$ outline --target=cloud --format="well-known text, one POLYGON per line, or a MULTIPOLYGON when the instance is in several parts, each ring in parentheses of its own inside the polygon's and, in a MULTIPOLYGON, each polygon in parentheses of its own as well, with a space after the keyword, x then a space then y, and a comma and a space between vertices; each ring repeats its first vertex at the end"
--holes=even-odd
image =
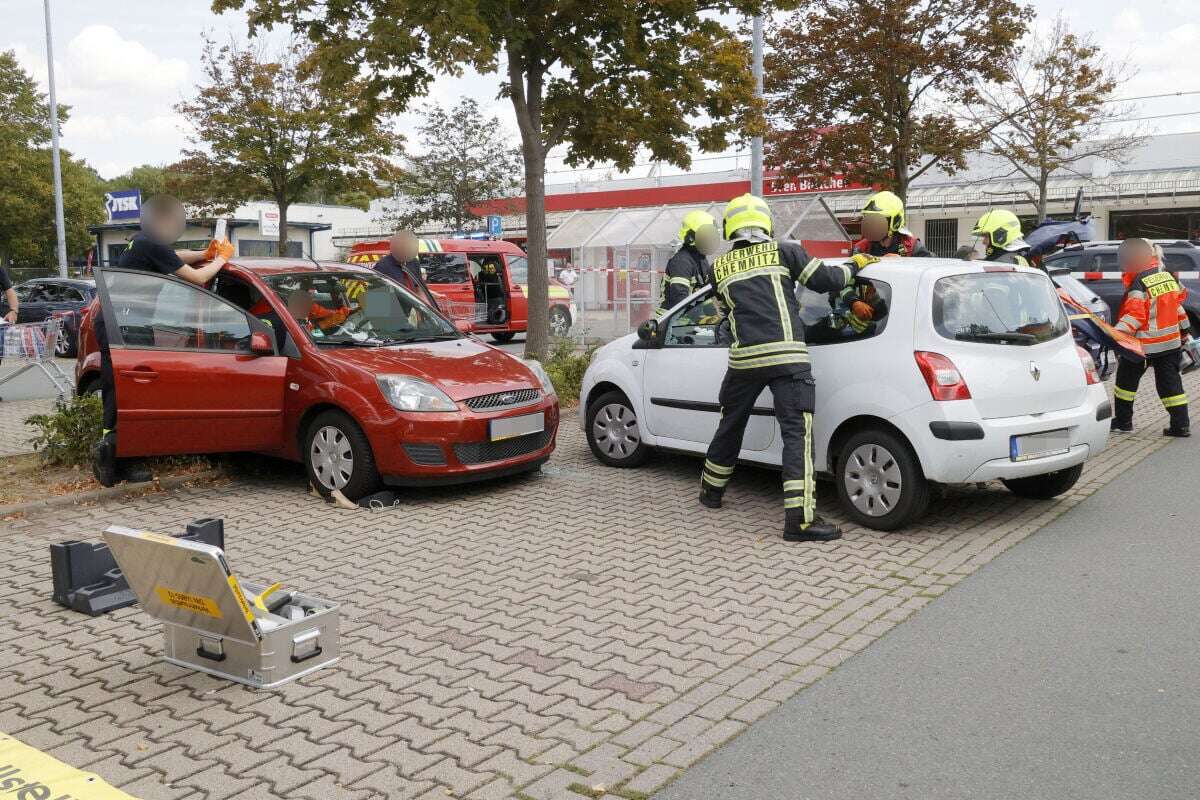
POLYGON ((159 56, 135 40, 124 38, 113 27, 94 23, 85 27, 68 43, 64 60, 65 83, 73 89, 91 90, 164 93, 176 93, 186 85, 190 71, 188 63, 182 59, 159 56))

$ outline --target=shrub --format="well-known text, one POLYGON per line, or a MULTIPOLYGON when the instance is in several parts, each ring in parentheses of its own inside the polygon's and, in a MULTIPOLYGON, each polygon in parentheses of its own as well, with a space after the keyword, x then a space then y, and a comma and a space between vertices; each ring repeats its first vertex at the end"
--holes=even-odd
POLYGON ((30 441, 45 463, 53 465, 83 465, 91 462, 91 448, 100 440, 102 433, 102 403, 98 393, 87 393, 65 401, 61 398, 57 400, 54 411, 50 413, 32 415, 25 420, 26 424, 38 429, 30 441))
POLYGON ((544 366, 553 383, 560 401, 564 406, 572 406, 577 403, 584 375, 597 347, 591 346, 582 351, 578 351, 573 340, 561 338, 553 341, 544 366))

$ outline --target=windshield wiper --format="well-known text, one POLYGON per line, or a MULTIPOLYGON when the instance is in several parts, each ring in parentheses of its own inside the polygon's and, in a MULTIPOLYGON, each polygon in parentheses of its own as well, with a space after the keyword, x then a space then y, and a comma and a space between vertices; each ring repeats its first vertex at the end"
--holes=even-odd
POLYGON ((331 345, 345 345, 363 347, 379 347, 387 342, 377 338, 361 339, 323 337, 319 338, 311 337, 311 340, 318 345, 324 344, 331 345))
POLYGON ((1027 345, 1035 343, 1039 340, 1034 334, 1013 331, 1003 332, 971 332, 963 331, 955 335, 956 340, 1014 342, 1027 345))
POLYGON ((402 344, 432 342, 454 340, 460 338, 457 334, 436 334, 429 335, 406 337, 388 337, 383 340, 384 344, 402 344))

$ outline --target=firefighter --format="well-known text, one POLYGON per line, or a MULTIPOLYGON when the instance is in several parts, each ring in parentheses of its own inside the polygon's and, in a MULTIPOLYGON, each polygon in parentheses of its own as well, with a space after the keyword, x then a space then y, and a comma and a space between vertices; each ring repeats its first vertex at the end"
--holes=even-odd
POLYGON ((855 242, 852 248, 852 253, 863 253, 873 256, 930 257, 934 256, 912 232, 905 228, 905 211, 903 201, 891 191, 880 191, 869 196, 862 210, 862 230, 863 238, 855 242))
POLYGON ((1145 238, 1131 238, 1123 241, 1117 252, 1126 289, 1115 327, 1136 337, 1141 345, 1146 358, 1134 361, 1123 356, 1119 361, 1114 388, 1115 413, 1111 426, 1113 431, 1132 432, 1133 403, 1140 379, 1148 367, 1153 369, 1158 395, 1169 416, 1169 426, 1162 431, 1165 436, 1190 437, 1190 423, 1180 369, 1181 346, 1191 338, 1190 324, 1182 303, 1186 293, 1171 274, 1164 270, 1162 249, 1145 238))
POLYGON ((718 236, 715 219, 705 211, 692 211, 684 216, 679 233, 681 247, 668 262, 660 287, 660 304, 654 315, 660 317, 669 309, 683 300, 710 279, 710 265, 706 257, 716 251, 718 236))
POLYGON ((1005 263, 1023 266, 1030 266, 1027 256, 1030 248, 1023 238, 1020 222, 1016 215, 1005 209, 991 209, 983 214, 978 220, 973 230, 973 234, 982 238, 985 248, 984 260, 991 262, 1005 263))
POLYGON ((812 421, 816 392, 795 293, 797 282, 819 293, 836 292, 851 284, 860 268, 879 259, 859 253, 844 265, 832 266, 810 257, 799 244, 772 240, 772 218, 764 200, 747 193, 729 202, 724 213, 724 237, 734 242, 732 250, 713 261, 711 282, 722 305, 727 309, 731 337, 728 366, 720 391, 721 421, 709 447, 701 478, 700 503, 718 509, 741 450, 744 432, 755 401, 764 388, 770 387, 783 442, 784 539, 790 541, 831 541, 841 537, 840 529, 817 516, 813 468, 812 421))

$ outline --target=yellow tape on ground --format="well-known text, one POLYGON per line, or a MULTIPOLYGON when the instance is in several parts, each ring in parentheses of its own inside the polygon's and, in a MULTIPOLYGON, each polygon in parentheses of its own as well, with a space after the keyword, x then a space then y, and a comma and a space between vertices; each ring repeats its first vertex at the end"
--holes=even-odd
POLYGON ((6 797, 20 798, 24 800, 64 798, 69 797, 73 800, 139 800, 133 796, 112 787, 95 774, 81 771, 35 749, 5 734, 0 733, 0 792, 6 797))

